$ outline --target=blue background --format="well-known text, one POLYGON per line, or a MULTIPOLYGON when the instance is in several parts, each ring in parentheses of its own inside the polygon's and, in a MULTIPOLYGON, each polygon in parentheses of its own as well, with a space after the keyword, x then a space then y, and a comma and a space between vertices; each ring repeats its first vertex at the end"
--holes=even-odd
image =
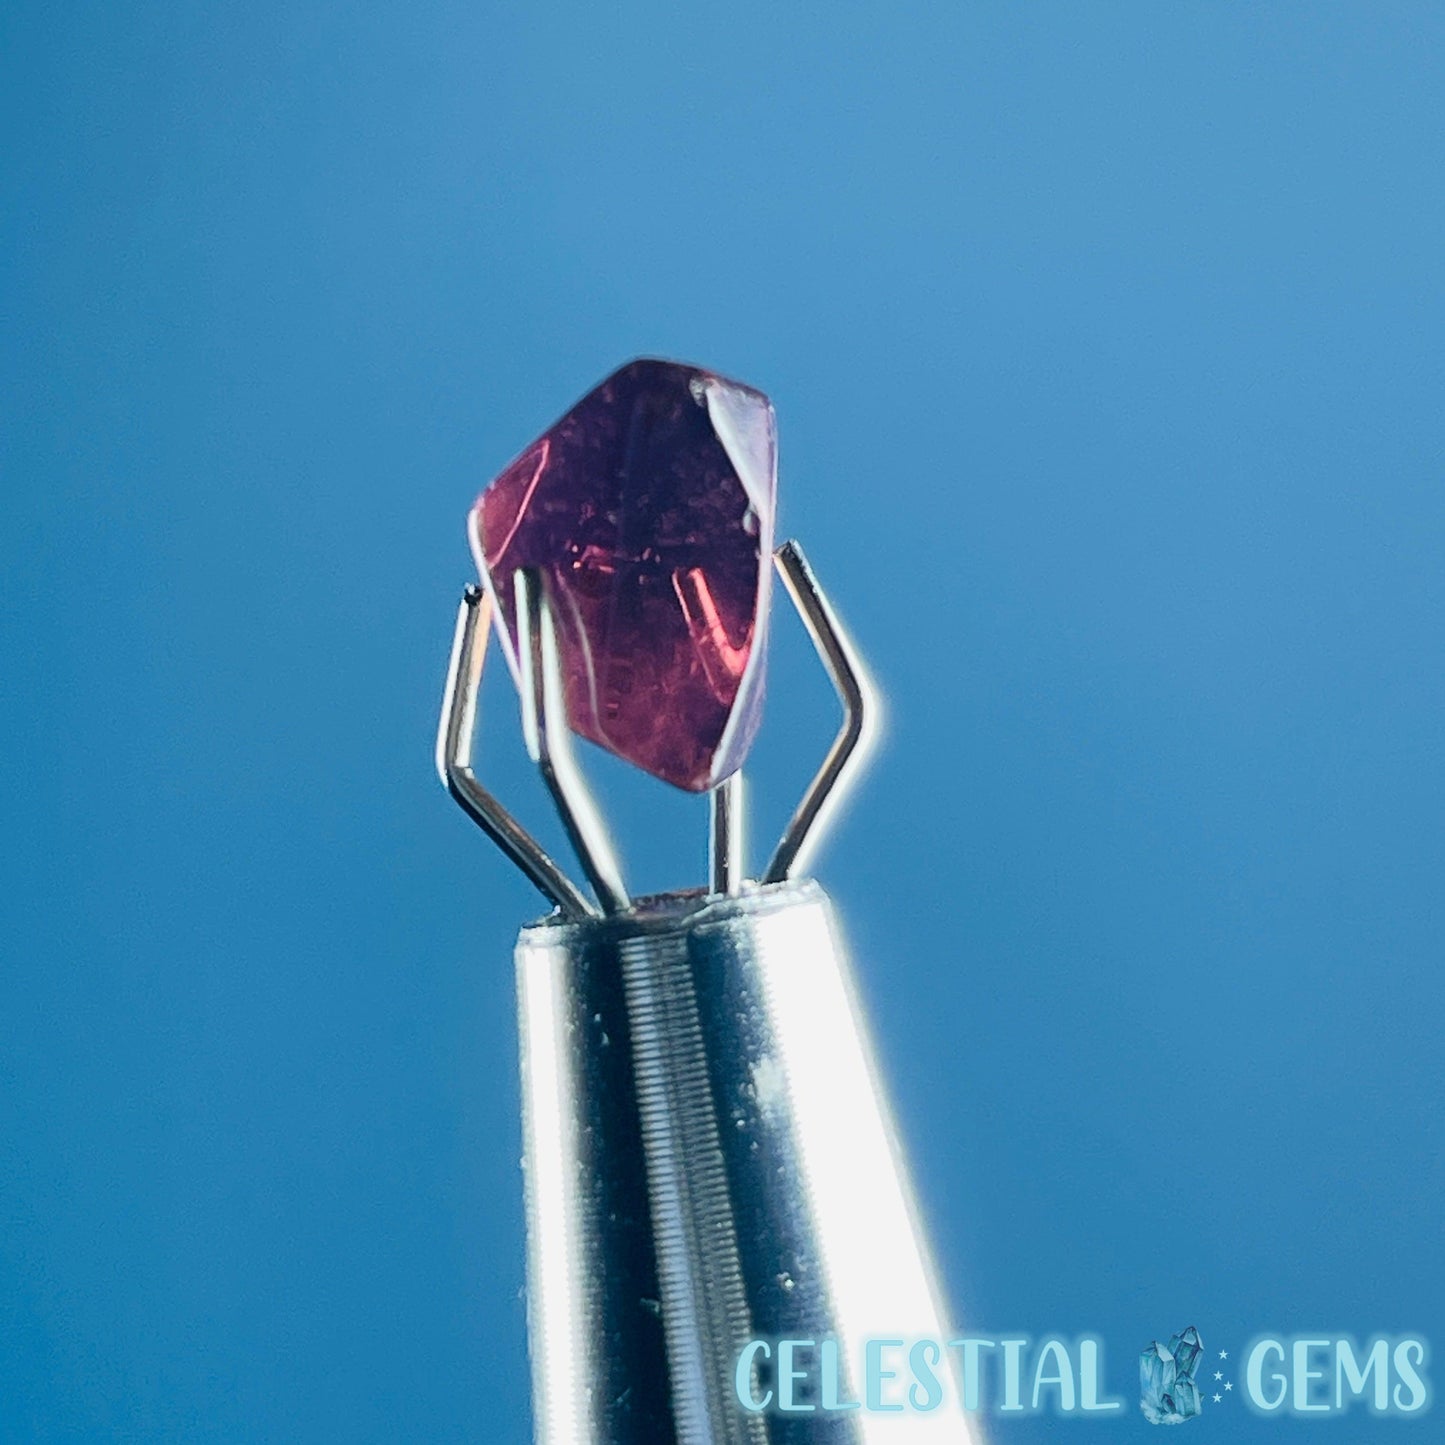
MULTIPOLYGON (((468 5, 8 5, 0 19, 3 204, 3 707, 0 1070, 0 1437, 18 1440, 523 1441, 528 1438, 511 938, 537 902, 448 801, 432 775, 432 734, 457 597, 470 572, 462 516, 486 479, 615 363, 640 352, 693 359, 766 388, 781 416, 784 530, 801 536, 890 696, 889 746, 819 869, 844 912, 960 1321, 979 1331, 1100 1332, 1121 1390, 1143 1343, 1193 1322, 1233 1356, 1256 1331, 1435 1331, 1442 1257, 1442 754, 1445 18, 1433 5, 468 5)), ((836 719, 797 626, 782 619, 768 732, 754 770, 760 841, 777 830, 836 719)), ((698 881, 705 857, 700 806, 592 759, 641 888, 698 881)), ((540 820, 503 676, 483 721, 487 779, 540 820)), ((1148 1434, 1133 1405, 1123 1420, 994 1424, 1002 1441, 1148 1434)), ((1253 1441, 1327 1427, 1248 1417, 1237 1393, 1193 1431, 1253 1441)), ((1359 1409, 1327 1429, 1332 1441, 1377 1441, 1394 1429, 1359 1409)))

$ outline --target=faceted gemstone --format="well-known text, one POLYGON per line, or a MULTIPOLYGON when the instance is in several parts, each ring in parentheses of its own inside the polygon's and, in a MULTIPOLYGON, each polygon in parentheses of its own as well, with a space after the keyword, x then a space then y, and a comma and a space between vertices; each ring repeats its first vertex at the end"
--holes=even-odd
POLYGON ((1142 1353, 1140 1359, 1141 1410, 1152 1424, 1177 1424, 1199 1415, 1202 1409, 1202 1398, 1192 1375, 1202 1353, 1202 1342, 1197 1329, 1191 1326, 1179 1334, 1172 1336, 1167 1347, 1154 1340, 1142 1353))
POLYGON ((469 520, 474 553, 500 610, 505 651, 517 675, 513 574, 521 567, 542 568, 558 630, 569 722, 574 731, 659 778, 690 791, 706 791, 741 767, 761 717, 775 504, 776 442, 773 408, 762 392, 697 368, 658 360, 637 360, 621 368, 586 396, 504 470, 479 497, 469 520))

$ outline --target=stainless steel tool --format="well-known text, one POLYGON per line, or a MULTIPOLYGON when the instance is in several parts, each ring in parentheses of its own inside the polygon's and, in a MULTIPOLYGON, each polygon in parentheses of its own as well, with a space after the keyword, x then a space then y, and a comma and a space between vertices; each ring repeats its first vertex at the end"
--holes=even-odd
POLYGON ((523 929, 516 948, 524 1117, 529 1319, 536 1438, 543 1445, 805 1445, 827 1442, 977 1441, 951 1390, 937 1410, 882 1413, 864 1408, 860 1363, 866 1338, 949 1338, 923 1232, 878 1079, 836 919, 823 890, 798 874, 867 752, 877 708, 862 666, 796 543, 777 551, 778 569, 842 698, 845 723, 758 881, 744 878, 741 774, 712 792, 710 889, 632 899, 614 847, 577 767, 565 718, 555 626, 543 578, 528 572, 515 577, 523 734, 556 804, 591 891, 576 885, 480 783, 472 767, 472 741, 492 600, 470 588, 461 607, 439 739, 438 770, 453 796, 556 907, 553 915, 523 929), (773 1342, 812 1340, 815 1375, 784 1411, 773 1342))

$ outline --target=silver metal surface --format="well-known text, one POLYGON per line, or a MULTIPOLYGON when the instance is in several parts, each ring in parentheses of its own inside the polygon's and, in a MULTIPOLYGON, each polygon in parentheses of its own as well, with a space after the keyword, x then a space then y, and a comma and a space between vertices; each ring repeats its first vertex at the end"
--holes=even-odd
POLYGON ((788 824, 760 881, 778 883, 804 870, 825 836, 829 821, 861 773, 877 737, 881 704, 863 663, 796 541, 790 539, 777 549, 774 562, 845 707, 843 726, 788 824))
POLYGON ((745 877, 746 861, 745 807, 746 791, 743 772, 737 771, 709 793, 710 821, 709 871, 711 892, 718 894, 737 893, 745 877))
POLYGON ((621 913, 631 904, 613 842, 577 763, 565 703, 563 674, 554 618, 543 574, 535 568, 517 570, 513 579, 517 626, 517 648, 524 741, 530 757, 538 766, 581 866, 605 914, 621 913))
POLYGON ((934 1413, 749 1413, 734 1395, 737 1354, 749 1340, 766 1337, 837 1338, 845 1365, 853 1366, 868 1335, 949 1337, 930 1262, 828 901, 815 883, 749 887, 737 896, 665 895, 614 919, 547 921, 524 930, 517 946, 528 1233, 528 1300, 537 1438, 542 1445, 866 1445, 977 1440, 952 1396, 934 1413))
POLYGON ((473 771, 472 762, 481 677, 492 624, 493 602, 479 587, 467 587, 459 611, 441 713, 436 758, 438 771, 451 796, 548 900, 571 916, 583 917, 597 914, 597 909, 497 799, 480 784, 473 771))

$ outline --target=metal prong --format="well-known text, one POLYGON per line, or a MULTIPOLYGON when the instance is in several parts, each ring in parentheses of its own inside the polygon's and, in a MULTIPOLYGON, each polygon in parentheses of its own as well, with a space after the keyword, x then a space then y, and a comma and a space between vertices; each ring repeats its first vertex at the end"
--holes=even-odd
POLYGON ((709 793, 710 815, 710 890, 716 894, 734 894, 739 891, 746 868, 744 815, 745 789, 743 773, 739 770, 709 793))
POLYGON ((843 726, 787 826, 761 880, 764 884, 782 882, 801 869, 823 841, 831 818, 857 778, 878 736, 879 699, 863 664, 816 579, 798 543, 790 540, 779 547, 773 556, 783 582, 804 623, 845 709, 843 726))
POLYGON ((626 911, 631 905, 613 844, 575 759, 566 714, 560 658, 553 616, 542 573, 529 567, 514 574, 514 593, 517 621, 517 647, 524 741, 552 796, 565 830, 605 915, 626 911))
POLYGON ((492 601, 478 586, 467 587, 460 607, 438 731, 436 764, 442 781, 457 803, 551 902, 572 916, 596 916, 597 909, 508 811, 479 783, 471 767, 481 676, 492 625, 492 601))

